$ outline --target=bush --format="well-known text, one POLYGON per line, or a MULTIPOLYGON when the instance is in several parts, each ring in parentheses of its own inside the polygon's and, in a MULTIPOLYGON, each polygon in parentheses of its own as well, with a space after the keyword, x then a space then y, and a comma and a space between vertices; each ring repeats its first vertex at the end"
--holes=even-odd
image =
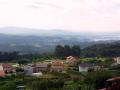
POLYGON ((97 72, 89 72, 85 77, 85 83, 89 85, 92 85, 90 84, 94 85, 97 90, 101 88, 105 87, 105 83, 107 79, 118 75, 114 73, 116 72, 110 71, 99 71, 97 72))
POLYGON ((16 90, 16 84, 14 82, 10 81, 8 82, 2 86, 1 85, 0 90, 16 90))
POLYGON ((44 80, 40 81, 36 81, 32 82, 31 89, 34 90, 47 90, 55 88, 59 89, 57 88, 63 88, 64 84, 64 81, 62 80, 44 80))

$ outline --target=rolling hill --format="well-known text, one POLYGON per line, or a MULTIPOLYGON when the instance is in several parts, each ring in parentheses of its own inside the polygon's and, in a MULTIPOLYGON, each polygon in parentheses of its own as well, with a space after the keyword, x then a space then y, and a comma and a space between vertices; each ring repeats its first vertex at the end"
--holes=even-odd
POLYGON ((89 46, 96 44, 107 43, 111 43, 115 41, 120 40, 120 33, 94 33, 76 32, 70 32, 63 30, 45 30, 31 29, 27 28, 11 27, 3 27, 5 28, 0 28, 0 51, 4 52, 8 52, 17 51, 23 53, 38 53, 53 52, 56 45, 60 44, 61 45, 80 45, 82 49, 89 46))

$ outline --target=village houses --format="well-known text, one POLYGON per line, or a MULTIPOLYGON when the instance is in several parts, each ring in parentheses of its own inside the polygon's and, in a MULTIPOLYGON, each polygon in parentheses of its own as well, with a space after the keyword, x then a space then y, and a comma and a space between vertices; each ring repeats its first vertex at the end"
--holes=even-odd
POLYGON ((115 59, 114 57, 114 60, 116 64, 120 64, 120 57, 116 57, 115 59))
POLYGON ((10 64, 8 64, 4 63, 6 64, 2 63, 0 65, 0 77, 6 77, 4 76, 8 73, 16 73, 16 71, 14 67, 10 64))
POLYGON ((68 56, 66 59, 66 63, 70 64, 72 64, 70 65, 75 64, 76 60, 77 61, 75 57, 71 56, 68 56))
POLYGON ((88 63, 84 62, 84 63, 79 64, 79 72, 81 72, 85 71, 86 72, 92 69, 93 70, 99 70, 104 66, 99 65, 95 63, 88 63))
POLYGON ((47 71, 48 67, 48 64, 44 63, 38 63, 36 64, 29 64, 24 66, 23 68, 26 75, 32 75, 34 73, 39 73, 45 71, 47 71))
POLYGON ((61 72, 64 71, 64 65, 62 61, 60 60, 56 60, 52 62, 51 67, 51 71, 61 72))

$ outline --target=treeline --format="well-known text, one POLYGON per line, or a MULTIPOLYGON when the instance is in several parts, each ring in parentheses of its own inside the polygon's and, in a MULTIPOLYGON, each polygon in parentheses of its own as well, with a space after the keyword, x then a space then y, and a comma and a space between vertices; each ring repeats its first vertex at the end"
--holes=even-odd
MULTIPOLYGON (((29 90, 62 90, 62 89, 64 86, 64 80, 44 80, 37 78, 35 78, 39 80, 34 80, 32 77, 29 79, 33 79, 33 80, 29 82, 27 80, 25 81, 24 79, 24 81, 17 79, 18 80, 8 81, 6 82, 2 85, 0 85, 0 90, 24 90, 22 89, 16 89, 16 88, 18 85, 20 83, 29 85, 29 90)), ((26 77, 25 78, 26 80, 26 77)))
POLYGON ((10 61, 18 59, 18 52, 0 52, 0 62, 5 61, 10 61))
POLYGON ((0 52, 0 62, 22 62, 20 61, 25 62, 31 62, 35 60, 36 62, 36 60, 43 61, 41 60, 46 60, 56 57, 52 54, 54 53, 50 53, 36 54, 38 53, 34 54, 22 54, 18 52, 0 52))
POLYGON ((61 46, 63 45, 57 45, 55 49, 55 51, 54 55, 59 58, 63 58, 68 56, 72 56, 70 55, 77 57, 79 57, 81 53, 81 49, 80 46, 76 45, 72 46, 67 45, 61 46))
POLYGON ((86 48, 82 50, 82 55, 85 57, 116 57, 120 56, 120 43, 113 43, 111 44, 97 44, 86 48))
POLYGON ((55 56, 60 57, 64 57, 72 55, 72 56, 79 57, 79 56, 82 57, 119 57, 120 55, 120 42, 112 42, 114 43, 103 44, 99 44, 93 45, 83 49, 80 49, 80 48, 79 44, 77 47, 76 45, 74 46, 65 45, 65 46, 60 45, 56 46, 55 51, 55 56))
POLYGON ((49 60, 55 58, 64 58, 68 56, 81 57, 116 57, 120 56, 120 43, 113 43, 111 44, 97 44, 92 46, 86 47, 88 48, 81 49, 79 45, 69 46, 71 45, 57 45, 54 51, 54 54, 53 52, 49 53, 37 54, 39 53, 33 54, 21 54, 18 52, 0 52, 0 62, 5 61, 3 62, 7 61, 11 61, 15 60, 17 61, 21 60, 28 59, 28 61, 39 60, 49 60))

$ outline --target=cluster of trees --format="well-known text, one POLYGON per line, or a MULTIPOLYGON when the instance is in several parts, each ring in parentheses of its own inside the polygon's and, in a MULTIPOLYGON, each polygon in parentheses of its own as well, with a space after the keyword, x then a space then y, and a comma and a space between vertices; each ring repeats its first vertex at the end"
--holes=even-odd
POLYGON ((11 81, 9 81, 6 83, 1 86, 0 85, 0 90, 16 90, 16 86, 15 82, 11 81))
POLYGON ((113 43, 111 44, 99 44, 88 47, 82 50, 82 55, 86 57, 115 57, 120 56, 120 43, 113 43))
POLYGON ((62 46, 63 45, 57 45, 55 49, 55 53, 54 53, 56 57, 60 57, 59 58, 68 56, 73 55, 71 56, 79 57, 80 55, 84 57, 115 57, 120 56, 120 43, 112 42, 114 43, 102 44, 98 44, 87 47, 83 49, 80 49, 80 46, 75 45, 73 46, 66 45, 62 46))
POLYGON ((0 62, 5 61, 9 61, 14 60, 18 58, 18 52, 0 52, 0 62))
POLYGON ((28 90, 98 90, 105 87, 106 80, 113 77, 119 76, 120 74, 119 70, 114 71, 108 70, 102 70, 100 71, 94 71, 83 73, 75 72, 71 71, 63 74, 64 73, 58 73, 56 72, 52 73, 48 73, 49 76, 53 75, 54 77, 54 78, 52 77, 52 78, 48 76, 46 79, 43 75, 43 77, 36 77, 26 76, 18 74, 17 75, 17 76, 8 77, 4 78, 0 78, 0 90, 16 90, 16 87, 20 85, 26 86, 24 87, 28 90))
POLYGON ((63 58, 71 55, 77 57, 79 57, 81 52, 80 46, 76 45, 72 46, 67 45, 61 46, 63 45, 57 45, 55 49, 55 55, 56 57, 63 58))
POLYGON ((64 84, 64 81, 62 80, 43 80, 39 81, 33 81, 31 86, 32 90, 50 90, 54 89, 54 90, 58 89, 63 88, 64 84))
POLYGON ((106 80, 113 77, 118 77, 120 75, 119 71, 113 71, 107 70, 109 71, 102 71, 92 72, 88 72, 85 76, 84 85, 85 83, 88 87, 89 86, 93 85, 95 89, 96 90, 98 90, 105 87, 106 83, 106 80))
POLYGON ((39 54, 40 53, 32 54, 21 54, 18 52, 0 52, 0 62, 5 61, 3 62, 8 61, 13 61, 13 60, 18 62, 20 59, 20 61, 26 59, 28 60, 26 61, 40 60, 38 61, 42 60, 40 61, 44 60, 49 59, 49 60, 55 58, 55 57, 60 58, 64 58, 71 55, 72 56, 79 57, 79 56, 83 57, 81 56, 86 57, 115 57, 120 56, 120 43, 114 43, 110 44, 97 44, 92 46, 86 47, 88 48, 81 49, 79 45, 72 45, 74 46, 66 45, 57 45, 54 51, 54 54, 53 52, 49 53, 45 52, 47 53, 39 54))
POLYGON ((54 58, 54 55, 51 53, 35 54, 21 54, 18 52, 0 52, 0 62, 13 62, 11 61, 16 62, 20 63, 19 64, 31 62, 35 60, 35 61, 39 60, 40 61, 49 59, 54 58))

